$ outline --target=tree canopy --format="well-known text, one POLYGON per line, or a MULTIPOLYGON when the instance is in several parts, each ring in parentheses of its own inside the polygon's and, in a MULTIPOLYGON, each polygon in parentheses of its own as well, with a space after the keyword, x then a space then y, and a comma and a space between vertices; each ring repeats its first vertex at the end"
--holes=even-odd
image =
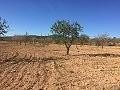
POLYGON ((51 31, 53 35, 53 37, 54 35, 56 39, 63 42, 65 45, 67 49, 67 54, 69 54, 69 49, 73 42, 79 37, 79 33, 82 31, 83 27, 82 28, 80 24, 76 22, 74 23, 70 23, 70 21, 60 20, 62 21, 59 20, 53 24, 51 30, 51 31))
POLYGON ((8 24, 7 26, 7 22, 4 18, 3 20, 0 16, 0 35, 3 35, 8 32, 9 26, 8 24))

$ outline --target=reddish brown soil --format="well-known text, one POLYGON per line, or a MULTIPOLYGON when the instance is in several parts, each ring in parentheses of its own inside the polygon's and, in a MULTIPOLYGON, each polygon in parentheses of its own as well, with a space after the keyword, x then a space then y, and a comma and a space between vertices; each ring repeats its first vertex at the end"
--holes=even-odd
POLYGON ((73 45, 70 50, 70 54, 68 57, 66 54, 66 50, 64 46, 62 45, 51 45, 43 47, 39 45, 29 45, 25 46, 23 45, 19 45, 2 42, 1 44, 0 42, 0 90, 120 90, 120 47, 104 47, 103 50, 100 46, 99 48, 95 46, 78 46, 79 49, 76 49, 76 46, 73 45))

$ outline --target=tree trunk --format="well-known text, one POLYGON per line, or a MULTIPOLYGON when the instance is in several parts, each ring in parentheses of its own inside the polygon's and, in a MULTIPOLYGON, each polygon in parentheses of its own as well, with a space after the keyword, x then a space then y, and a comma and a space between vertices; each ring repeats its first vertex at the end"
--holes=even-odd
POLYGON ((65 43, 65 44, 67 51, 67 55, 69 55, 69 51, 72 44, 70 43, 65 43))
POLYGON ((26 47, 26 41, 24 42, 25 44, 26 47))
POLYGON ((19 43, 21 46, 21 41, 19 43))
POLYGON ((69 55, 69 51, 70 47, 67 47, 67 55, 69 55))
POLYGON ((102 50, 104 45, 103 43, 105 42, 102 42, 102 50))
POLYGON ((103 50, 103 46, 102 44, 102 48, 103 50))

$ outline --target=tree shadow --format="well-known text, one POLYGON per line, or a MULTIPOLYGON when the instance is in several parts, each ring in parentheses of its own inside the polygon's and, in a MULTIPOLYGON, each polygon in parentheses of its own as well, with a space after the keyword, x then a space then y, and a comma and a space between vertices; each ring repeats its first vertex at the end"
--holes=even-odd
POLYGON ((104 53, 100 54, 85 54, 73 55, 71 56, 86 56, 95 57, 99 56, 97 57, 120 57, 120 54, 113 54, 107 53, 104 53))

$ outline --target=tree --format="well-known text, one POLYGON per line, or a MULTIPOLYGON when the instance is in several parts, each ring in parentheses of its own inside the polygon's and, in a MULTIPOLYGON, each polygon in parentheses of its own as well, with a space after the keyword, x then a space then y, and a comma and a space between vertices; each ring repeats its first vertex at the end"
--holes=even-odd
POLYGON ((25 47, 26 45, 29 40, 29 36, 27 31, 24 36, 24 39, 25 47))
POLYGON ((81 45, 88 44, 89 43, 89 39, 90 39, 88 35, 84 34, 82 34, 81 36, 80 34, 79 41, 81 45))
POLYGON ((108 43, 109 39, 109 35, 105 34, 100 34, 102 35, 98 35, 96 38, 96 45, 101 46, 102 46, 102 49, 104 45, 108 43))
POLYGON ((8 24, 7 26, 7 22, 4 18, 3 20, 0 16, 0 35, 3 35, 8 32, 9 26, 8 24))
POLYGON ((55 38, 60 41, 64 43, 66 47, 67 51, 67 56, 69 54, 69 50, 74 41, 78 38, 80 30, 81 32, 83 27, 81 27, 81 25, 76 22, 75 23, 71 23, 68 21, 63 20, 59 21, 59 20, 53 24, 51 30, 52 33, 54 37, 55 38))

